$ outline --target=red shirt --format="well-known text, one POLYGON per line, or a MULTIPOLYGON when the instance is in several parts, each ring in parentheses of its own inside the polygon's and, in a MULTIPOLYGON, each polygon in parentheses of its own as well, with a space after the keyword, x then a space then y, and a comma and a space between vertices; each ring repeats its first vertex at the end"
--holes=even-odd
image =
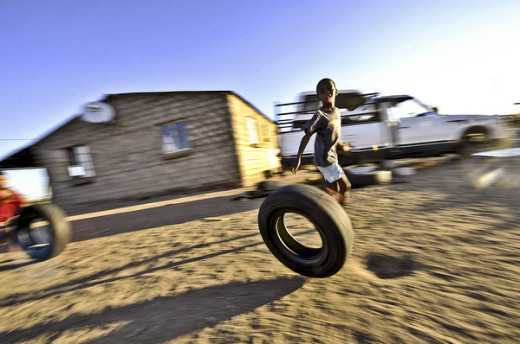
POLYGON ((20 195, 13 191, 12 190, 12 195, 0 200, 0 222, 3 222, 16 215, 18 208, 26 203, 24 198, 20 195))

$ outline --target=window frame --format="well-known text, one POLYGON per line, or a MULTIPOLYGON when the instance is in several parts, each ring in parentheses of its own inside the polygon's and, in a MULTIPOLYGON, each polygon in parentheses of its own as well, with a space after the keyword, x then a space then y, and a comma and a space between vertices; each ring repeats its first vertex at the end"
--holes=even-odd
POLYGON ((187 155, 192 149, 190 143, 187 127, 188 123, 186 119, 180 119, 176 120, 167 122, 157 125, 159 132, 160 137, 161 153, 163 158, 167 159, 179 157, 187 155), (174 145, 180 147, 174 150, 166 150, 165 147, 167 145, 174 145), (177 127, 177 123, 184 123, 182 128, 177 127), (167 137, 173 140, 171 142, 166 142, 165 139, 167 137), (175 124, 175 128, 171 127, 175 124), (168 131, 164 132, 166 128, 168 131))
POLYGON ((255 146, 259 144, 260 144, 258 132, 257 121, 255 118, 250 117, 246 117, 246 123, 249 141, 249 144, 255 146))
POLYGON ((69 147, 66 149, 68 156, 68 164, 67 168, 69 177, 70 177, 79 184, 91 181, 95 178, 97 174, 92 153, 89 146, 83 144, 69 147))

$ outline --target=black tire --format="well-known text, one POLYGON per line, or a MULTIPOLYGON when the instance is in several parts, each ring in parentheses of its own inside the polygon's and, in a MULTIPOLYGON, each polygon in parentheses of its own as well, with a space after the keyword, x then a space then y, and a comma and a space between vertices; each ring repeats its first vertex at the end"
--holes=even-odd
POLYGON ((35 204, 22 208, 13 233, 16 241, 30 257, 41 261, 49 259, 59 254, 71 240, 71 229, 64 212, 57 205, 48 204, 35 204))
POLYGON ((352 188, 359 188, 370 185, 389 184, 392 179, 392 173, 388 171, 374 171, 366 173, 353 173, 347 170, 344 170, 345 174, 350 182, 352 188))
POLYGON ((290 269, 300 274, 311 277, 327 277, 333 275, 341 269, 352 250, 354 234, 350 220, 344 209, 330 195, 315 187, 301 184, 284 186, 266 198, 260 208, 258 216, 259 229, 263 239, 268 248, 278 260, 290 269), (299 242, 289 231, 284 221, 285 214, 293 213, 303 217, 315 228, 311 231, 318 231, 322 244, 318 247, 309 247, 299 242))

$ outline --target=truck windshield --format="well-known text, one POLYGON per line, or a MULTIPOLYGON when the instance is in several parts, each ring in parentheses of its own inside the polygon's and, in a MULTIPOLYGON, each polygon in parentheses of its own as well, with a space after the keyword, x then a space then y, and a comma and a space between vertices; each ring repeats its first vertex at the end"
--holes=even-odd
POLYGON ((409 99, 404 101, 396 103, 392 103, 390 107, 387 110, 390 120, 398 120, 404 118, 417 117, 436 114, 429 106, 422 103, 416 99, 409 99))

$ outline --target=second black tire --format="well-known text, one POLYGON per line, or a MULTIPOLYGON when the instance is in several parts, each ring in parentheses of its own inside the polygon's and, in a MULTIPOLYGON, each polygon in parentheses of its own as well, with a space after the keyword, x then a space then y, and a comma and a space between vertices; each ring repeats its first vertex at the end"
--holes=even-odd
POLYGON ((327 277, 333 275, 341 269, 352 250, 354 238, 354 234, 351 222, 344 208, 337 203, 333 198, 323 191, 311 185, 296 184, 282 187, 265 199, 260 208, 258 216, 258 221, 260 232, 265 243, 274 256, 290 269, 300 274, 311 277, 327 277), (294 213, 304 216, 315 228, 321 237, 322 247, 308 247, 296 240, 289 231, 284 222, 284 215, 288 213, 294 213))
POLYGON ((56 256, 64 249, 71 239, 71 228, 62 209, 53 204, 46 203, 44 204, 35 204, 22 208, 18 218, 14 232, 15 239, 28 255, 37 260, 46 260, 56 256))

